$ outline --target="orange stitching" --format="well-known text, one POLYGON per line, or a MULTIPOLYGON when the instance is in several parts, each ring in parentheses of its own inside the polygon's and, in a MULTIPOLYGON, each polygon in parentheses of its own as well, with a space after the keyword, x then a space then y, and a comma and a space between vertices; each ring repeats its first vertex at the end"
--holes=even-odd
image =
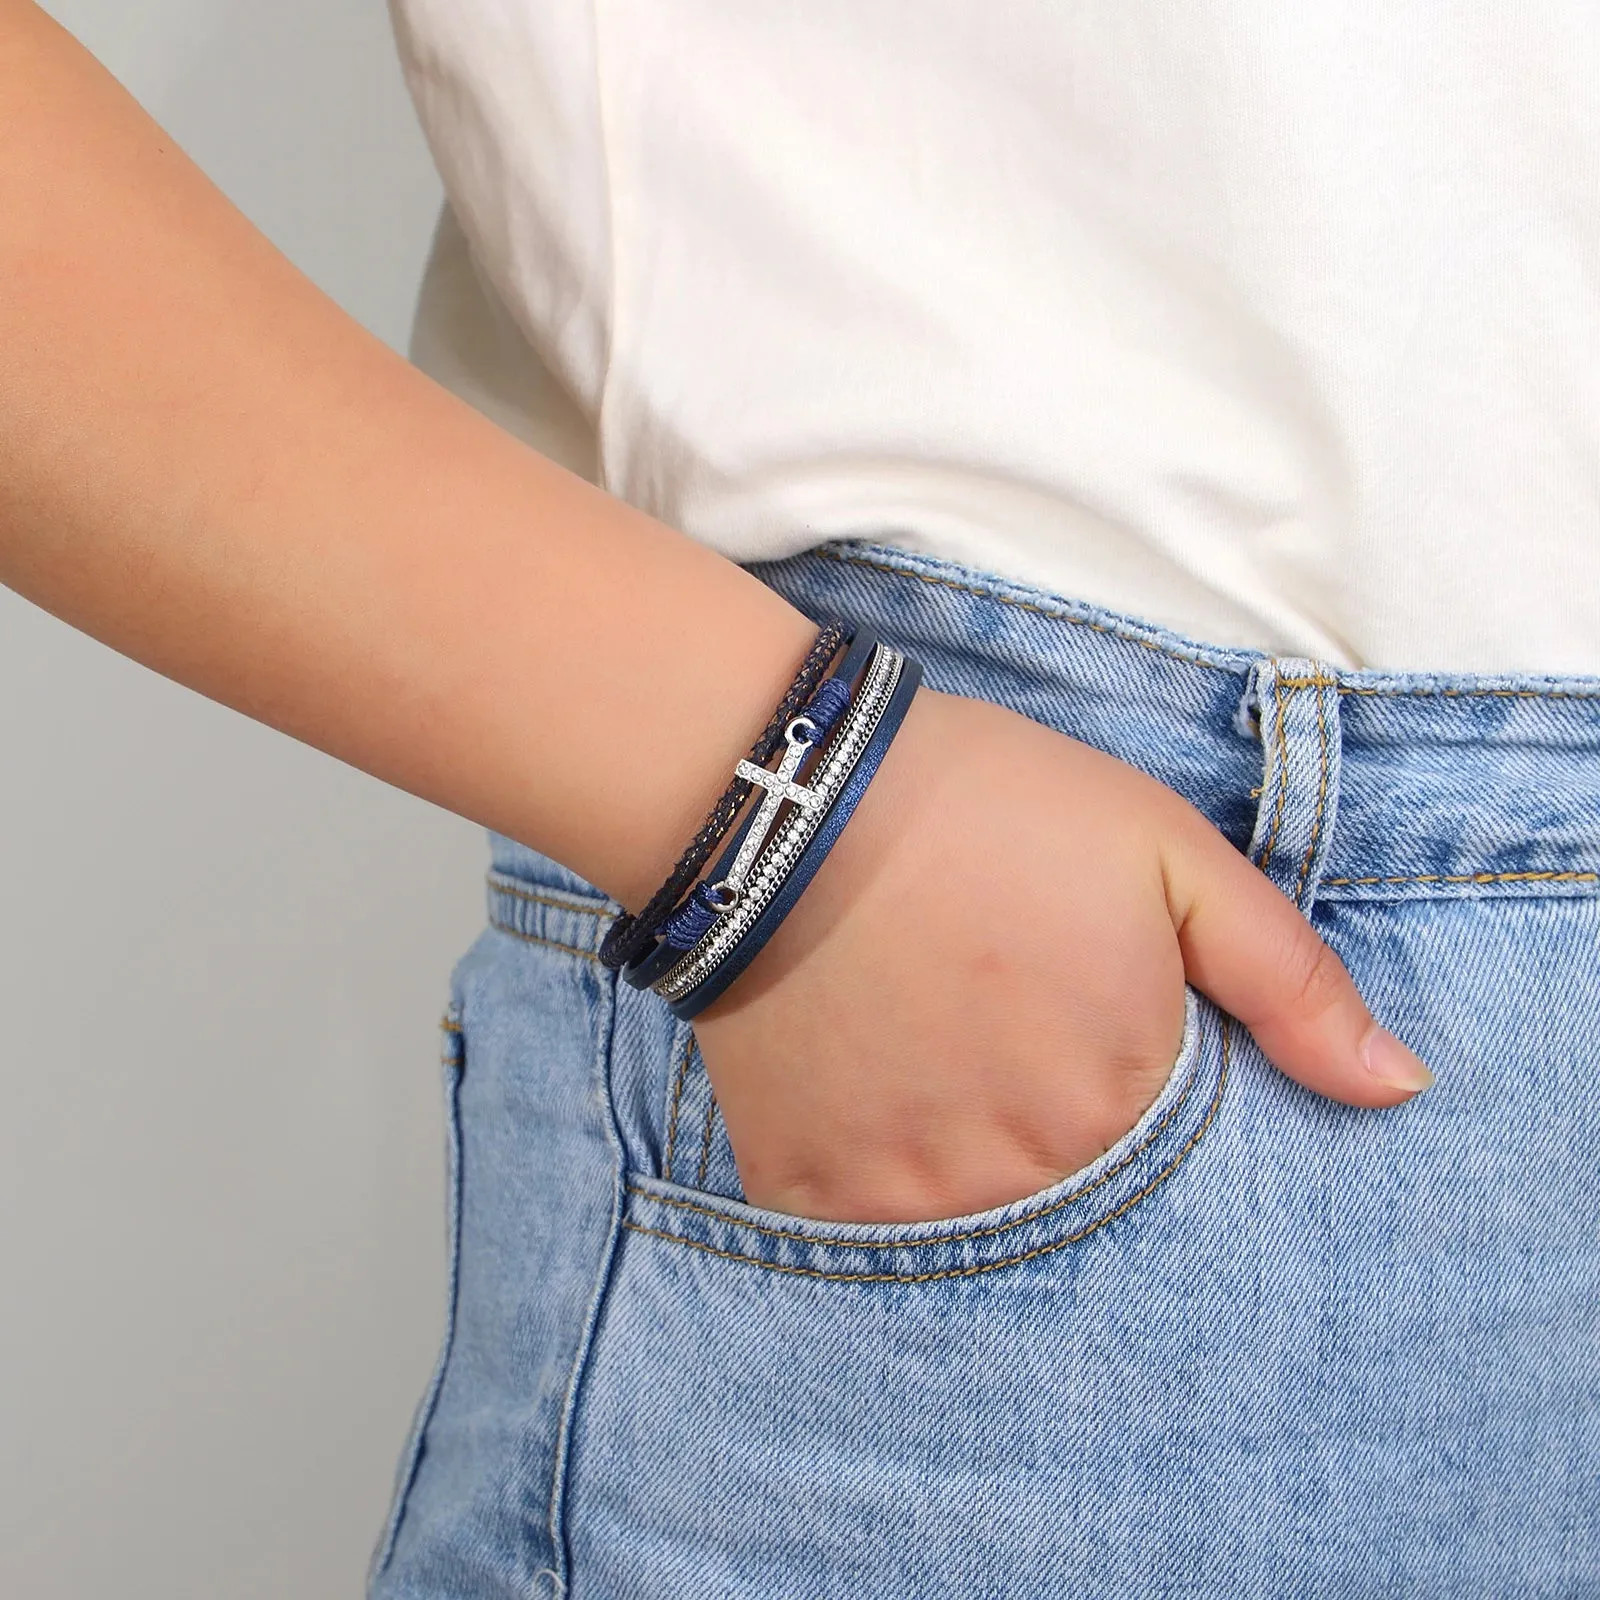
POLYGON ((1561 881, 1600 882, 1600 874, 1592 871, 1543 871, 1539 872, 1452 874, 1431 874, 1359 877, 1339 877, 1324 879, 1324 886, 1357 886, 1383 884, 1430 883, 1557 882, 1561 881))
POLYGON ((1330 767, 1328 738, 1321 687, 1328 686, 1331 680, 1317 679, 1319 686, 1316 696, 1317 719, 1320 745, 1320 775, 1316 810, 1308 846, 1299 871, 1294 898, 1299 903, 1319 840, 1325 812, 1330 767))
POLYGON ((1278 773, 1279 787, 1274 810, 1274 819, 1258 867, 1262 872, 1266 872, 1272 856, 1283 815, 1288 784, 1288 754, 1285 741, 1285 718, 1287 701, 1298 691, 1292 690, 1287 696, 1279 692, 1275 693, 1276 706, 1275 729, 1276 746, 1272 757, 1278 773))
POLYGON ((1500 697, 1564 699, 1589 699, 1600 698, 1600 690, 1548 690, 1501 688, 1460 688, 1456 687, 1396 689, 1340 685, 1339 693, 1369 696, 1432 696, 1444 698, 1500 697))
POLYGON ((681 1098, 683 1088, 694 1043, 694 1037, 691 1031, 686 1035, 670 1098, 669 1119, 663 1166, 663 1176, 670 1180, 671 1176, 681 1098))
POLYGON ((441 1044, 440 1066, 458 1071, 462 1068, 464 1053, 464 1031, 462 1025, 452 1019, 451 1013, 447 1010, 441 1017, 438 1025, 444 1037, 441 1044))
MULTIPOLYGON (((1097 1178, 1062 1197, 1008 1221, 958 1233, 932 1234, 873 1239, 838 1239, 802 1230, 784 1230, 761 1224, 740 1222, 734 1224, 742 1229, 782 1240, 841 1248, 891 1248, 959 1242, 996 1235, 1044 1218, 1084 1197, 1122 1171, 1160 1137, 1186 1101, 1197 1078, 1204 1047, 1204 1016, 1196 1026, 1195 1064, 1177 1098, 1146 1136, 1133 1148, 1097 1178)), ((733 1221, 724 1213, 688 1200, 657 1195, 631 1184, 627 1191, 655 1203, 700 1214, 722 1222, 733 1221)))
MULTIPOLYGON (((973 1276, 1028 1261, 1079 1242, 1136 1206, 1172 1175, 1197 1145, 1214 1120, 1221 1102, 1229 1071, 1230 1035, 1228 1021, 1223 1019, 1222 1064, 1215 1093, 1204 1120, 1170 1164, 1147 1185, 1104 1216, 1069 1235, 1018 1254, 991 1262, 917 1274, 836 1272, 772 1262, 629 1221, 623 1222, 623 1228, 722 1258, 754 1265, 775 1272, 830 1281, 917 1283, 973 1276)), ((835 1246, 845 1241, 823 1240, 817 1242, 835 1246)))
MULTIPOLYGON (((843 552, 825 545, 807 552, 839 563, 857 565, 892 576, 913 578, 1047 617, 1060 623, 1108 634, 1163 655, 1212 670, 1237 673, 1239 667, 1206 659, 1200 653, 1186 653, 1128 633, 1124 629, 1064 614, 1057 608, 1025 601, 943 576, 905 569, 880 560, 843 552)), ((1381 697, 1432 696, 1448 698, 1499 697, 1566 699, 1600 699, 1600 690, 1555 690, 1487 688, 1387 688, 1345 685, 1335 679, 1323 680, 1287 680, 1291 684, 1337 687, 1339 693, 1381 697)))
POLYGON ((1339 679, 1323 675, 1313 675, 1295 678, 1284 677, 1277 679, 1279 687, 1286 687, 1292 689, 1332 687, 1337 689, 1340 685, 1339 679))
POLYGON ((523 888, 511 885, 491 874, 486 876, 486 882, 491 889, 517 899, 580 915, 611 918, 616 915, 608 909, 609 902, 599 902, 576 896, 571 900, 558 899, 523 888))
POLYGON ((530 944, 549 947, 578 956, 595 963, 599 965, 599 957, 595 952, 567 944, 563 942, 526 933, 516 927, 491 916, 490 925, 502 932, 530 944))
POLYGON ((701 1153, 697 1171, 696 1188, 704 1189, 707 1179, 717 1104, 713 1091, 709 1097, 702 1133, 701 1153))

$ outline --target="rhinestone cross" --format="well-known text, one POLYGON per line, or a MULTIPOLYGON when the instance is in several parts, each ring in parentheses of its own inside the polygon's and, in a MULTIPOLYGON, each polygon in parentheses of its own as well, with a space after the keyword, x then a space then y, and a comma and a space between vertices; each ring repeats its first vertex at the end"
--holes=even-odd
POLYGON ((712 887, 721 892, 719 898, 726 902, 720 909, 728 910, 736 903, 750 869, 773 827, 779 810, 786 800, 806 810, 816 810, 826 802, 819 792, 793 780, 814 740, 800 738, 800 729, 807 728, 815 735, 815 725, 804 718, 795 718, 784 731, 787 747, 779 767, 771 772, 743 759, 736 768, 737 775, 762 787, 765 791, 755 818, 727 875, 712 887))

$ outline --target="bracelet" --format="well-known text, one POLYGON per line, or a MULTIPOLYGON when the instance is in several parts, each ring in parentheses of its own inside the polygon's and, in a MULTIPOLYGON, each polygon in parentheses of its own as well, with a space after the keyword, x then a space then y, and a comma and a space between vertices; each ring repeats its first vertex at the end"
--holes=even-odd
MULTIPOLYGON (((751 781, 737 773, 664 883, 637 915, 619 914, 605 936, 598 954, 605 967, 618 968, 646 953, 662 922, 669 916, 731 826, 751 791, 751 781)), ((768 724, 746 758, 754 766, 764 766, 782 741, 785 728, 811 695, 839 649, 851 636, 842 620, 827 620, 768 724)))
POLYGON ((713 1002, 745 970, 807 887, 848 821, 905 717, 922 677, 921 665, 885 644, 860 639, 872 647, 847 711, 843 713, 804 784, 784 779, 787 790, 799 789, 806 799, 789 792, 781 797, 797 801, 790 814, 766 842, 733 898, 717 892, 723 868, 736 865, 739 840, 723 858, 710 895, 699 897, 711 913, 711 924, 689 950, 681 951, 663 942, 648 961, 623 974, 632 982, 655 989, 678 1017, 688 1020, 713 1002))
MULTIPOLYGON (((832 675, 816 691, 801 713, 782 730, 788 748, 777 772, 756 771, 745 774, 765 790, 761 804, 751 808, 716 867, 661 924, 654 948, 624 968, 624 975, 635 988, 650 987, 667 974, 733 903, 770 828, 780 803, 799 787, 792 782, 808 748, 819 744, 850 706, 855 686, 877 643, 872 635, 853 632, 850 647, 832 675)), ((809 800, 811 791, 799 790, 809 800)))
POLYGON ((678 1017, 689 1019, 710 1004, 745 970, 808 885, 845 826, 903 721, 921 679, 921 666, 886 645, 876 645, 848 714, 842 719, 808 784, 819 798, 815 806, 797 808, 765 846, 740 901, 654 986, 678 1017))

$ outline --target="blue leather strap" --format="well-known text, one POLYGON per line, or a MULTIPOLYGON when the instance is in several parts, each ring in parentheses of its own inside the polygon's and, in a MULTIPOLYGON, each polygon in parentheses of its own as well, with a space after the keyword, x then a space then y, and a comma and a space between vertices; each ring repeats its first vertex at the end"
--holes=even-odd
POLYGON ((768 940, 820 868, 877 771, 910 706, 923 674, 920 664, 907 656, 894 692, 865 748, 775 897, 737 943, 700 984, 669 1006, 679 1019, 691 1019, 718 998, 747 967, 768 940))
MULTIPOLYGON (((673 947, 658 935, 645 955, 623 968, 622 975, 635 988, 648 988, 664 976, 684 955, 684 949, 673 947)), ((875 636, 865 629, 857 629, 851 637, 849 645, 835 670, 818 690, 819 695, 828 683, 840 682, 853 694, 877 644, 875 636)), ((702 882, 716 882, 728 874, 755 820, 757 807, 751 806, 715 865, 702 882)))
MULTIPOLYGON (((683 958, 684 952, 657 937, 648 953, 637 961, 622 968, 622 976, 636 988, 649 988, 683 958)), ((737 854, 756 819, 756 807, 752 806, 732 836, 726 849, 705 881, 714 882, 725 876, 732 866, 737 854)))
MULTIPOLYGON (((877 639, 865 629, 856 629, 850 636, 850 644, 835 668, 822 682, 815 693, 822 694, 830 683, 839 683, 852 695, 877 645, 877 639)), ((637 989, 646 989, 668 973, 683 957, 683 950, 672 946, 658 933, 646 954, 622 968, 622 975, 637 989)), ((755 824, 755 805, 750 807, 716 864, 700 882, 714 883, 730 874, 741 847, 755 824)), ((675 909, 671 917, 661 918, 664 925, 678 914, 675 909)))

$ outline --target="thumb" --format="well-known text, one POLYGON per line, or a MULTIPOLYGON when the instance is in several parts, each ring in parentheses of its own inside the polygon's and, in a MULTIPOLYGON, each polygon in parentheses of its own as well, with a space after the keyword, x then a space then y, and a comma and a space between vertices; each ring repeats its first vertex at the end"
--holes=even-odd
POLYGON ((1432 1084, 1432 1074, 1409 1049, 1375 1022, 1344 966, 1289 900, 1212 827, 1198 818, 1170 835, 1162 854, 1168 901, 1189 981, 1248 1027, 1264 1054, 1281 1071, 1314 1092, 1360 1107, 1385 1107, 1399 1104, 1432 1084))

